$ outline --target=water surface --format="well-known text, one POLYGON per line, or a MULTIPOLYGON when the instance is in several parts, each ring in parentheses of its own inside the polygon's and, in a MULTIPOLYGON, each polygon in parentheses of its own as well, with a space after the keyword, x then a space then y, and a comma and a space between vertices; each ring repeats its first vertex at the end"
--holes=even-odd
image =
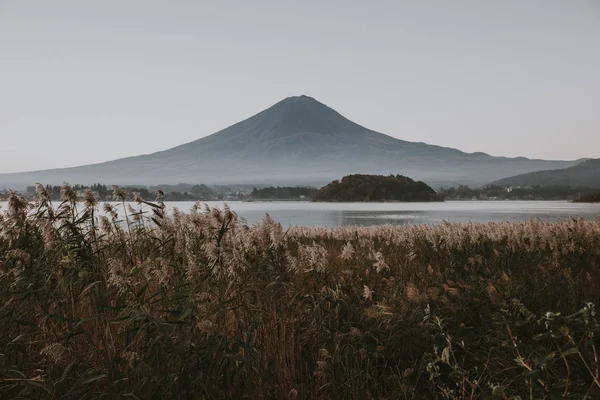
MULTIPOLYGON (((600 204, 586 204, 561 201, 449 201, 442 203, 321 203, 299 202, 277 202, 231 202, 227 204, 250 224, 259 222, 267 212, 277 221, 285 226, 292 225, 310 226, 371 225, 393 224, 397 225, 416 224, 435 224, 443 221, 460 222, 516 221, 537 218, 544 220, 564 220, 573 217, 592 219, 600 215, 600 204)), ((183 211, 188 211, 194 203, 168 203, 169 208, 176 207, 183 211)), ((223 207, 223 202, 207 202, 211 206, 223 207)))
MULTIPOLYGON (((443 221, 460 222, 516 221, 537 218, 543 220, 565 220, 572 217, 590 219, 600 216, 600 204, 573 203, 565 201, 449 201, 441 203, 323 203, 275 201, 271 202, 244 202, 235 201, 226 203, 251 225, 262 220, 266 212, 284 226, 293 225, 307 226, 370 225, 392 224, 396 225, 419 224, 435 224, 443 221)), ((175 207, 184 212, 190 211, 195 202, 166 202, 168 208, 171 212, 175 207)), ((205 204, 222 208, 225 203, 221 201, 212 201, 205 204)), ((6 210, 6 204, 0 203, 0 210, 6 210)), ((138 206, 132 203, 133 208, 138 206)))

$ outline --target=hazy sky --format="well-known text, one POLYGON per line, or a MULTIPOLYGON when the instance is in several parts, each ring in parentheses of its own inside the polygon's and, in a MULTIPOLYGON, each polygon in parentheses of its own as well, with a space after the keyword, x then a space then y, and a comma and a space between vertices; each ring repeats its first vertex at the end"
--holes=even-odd
POLYGON ((399 138, 500 155, 560 159, 600 156, 600 0, 446 0, 382 1, 314 0, 162 1, 140 0, 55 1, 0 0, 0 173, 85 164, 161 150, 203 137, 252 115, 288 96, 304 94, 317 98, 361 125, 399 138))

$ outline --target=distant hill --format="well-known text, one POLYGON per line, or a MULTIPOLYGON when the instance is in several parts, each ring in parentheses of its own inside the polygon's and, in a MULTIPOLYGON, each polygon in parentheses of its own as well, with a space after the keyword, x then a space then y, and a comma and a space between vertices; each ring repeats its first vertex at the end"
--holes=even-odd
POLYGON ((366 175, 357 174, 343 177, 340 181, 336 180, 321 188, 316 194, 314 198, 315 201, 337 202, 381 202, 386 201, 419 202, 442 201, 442 197, 435 192, 432 188, 422 182, 416 182, 410 178, 399 175, 394 176, 366 175))
POLYGON ((575 187, 600 189, 600 159, 591 159, 580 163, 574 166, 562 169, 545 170, 513 176, 495 181, 493 184, 504 186, 533 186, 548 187, 552 186, 557 187, 575 187))
MULTIPOLYGON (((387 175, 401 173, 432 184, 453 183, 482 184, 511 175, 554 168, 564 168, 575 165, 577 161, 549 161, 518 158, 493 157, 484 153, 467 153, 451 148, 401 140, 366 128, 351 121, 329 107, 309 96, 290 97, 247 119, 211 135, 177 147, 151 154, 125 158, 107 162, 77 167, 20 173, 0 174, 0 189, 7 187, 18 189, 36 182, 51 184, 73 183, 90 184, 95 183, 148 185, 185 183, 224 184, 252 184, 321 185, 343 175, 358 173, 387 175)), ((78 151, 87 151, 88 147, 82 148, 78 151)))

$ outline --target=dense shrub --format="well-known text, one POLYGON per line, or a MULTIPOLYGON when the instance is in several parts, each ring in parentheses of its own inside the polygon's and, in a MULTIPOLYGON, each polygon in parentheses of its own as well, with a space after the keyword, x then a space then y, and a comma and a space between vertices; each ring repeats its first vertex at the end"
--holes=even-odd
POLYGON ((575 202, 588 203, 599 203, 600 201, 600 193, 594 193, 596 194, 591 194, 583 196, 575 201, 575 202))
POLYGON ((442 196, 436 193, 436 191, 423 182, 415 181, 410 178, 399 175, 390 175, 388 176, 356 174, 345 176, 340 181, 336 180, 321 188, 319 190, 314 197, 314 201, 343 202, 380 202, 387 201, 420 202, 443 201, 442 196))

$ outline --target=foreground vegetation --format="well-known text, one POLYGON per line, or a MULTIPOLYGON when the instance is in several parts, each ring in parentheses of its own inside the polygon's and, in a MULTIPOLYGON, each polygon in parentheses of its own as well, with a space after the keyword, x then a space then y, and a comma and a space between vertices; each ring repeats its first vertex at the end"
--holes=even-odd
POLYGON ((502 223, 330 229, 297 227, 286 230, 267 216, 262 223, 252 227, 241 225, 232 210, 201 208, 167 217, 160 196, 155 204, 136 197, 137 207, 125 206, 130 195, 115 187, 113 196, 122 205, 104 204, 102 214, 90 191, 80 203, 71 187, 63 186, 61 206, 53 209, 46 189, 40 186, 37 201, 32 204, 13 194, 0 221, 0 398, 126 399, 200 398, 489 399, 598 398, 600 394, 599 327, 595 307, 600 299, 600 221, 502 223))

